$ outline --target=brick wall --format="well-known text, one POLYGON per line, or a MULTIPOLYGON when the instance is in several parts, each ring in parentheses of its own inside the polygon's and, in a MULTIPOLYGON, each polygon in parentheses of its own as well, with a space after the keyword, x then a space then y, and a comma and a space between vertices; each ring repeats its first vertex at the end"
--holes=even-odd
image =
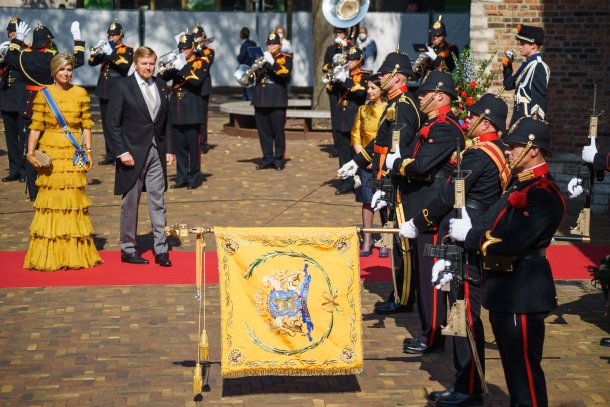
MULTIPOLYGON (((503 52, 508 49, 517 49, 517 43, 514 38, 517 24, 544 26, 545 40, 541 54, 552 71, 548 90, 549 106, 546 119, 551 125, 553 138, 552 145, 555 157, 552 167, 558 174, 558 180, 563 187, 570 174, 562 174, 561 161, 579 161, 583 143, 587 141, 589 116, 592 105, 594 84, 598 83, 597 109, 607 111, 600 119, 598 130, 598 144, 610 141, 610 60, 609 56, 610 42, 610 3, 606 0, 471 0, 471 44, 476 61, 480 61, 496 55, 495 62, 492 68, 500 72, 503 52)), ((610 175, 603 184, 596 184, 593 210, 598 213, 606 212, 610 195, 610 175)), ((512 103, 513 90, 504 94, 510 107, 512 103)), ((501 76, 499 74, 493 90, 498 91, 501 87, 501 76)), ((515 71, 522 61, 517 56, 515 66, 515 71)))

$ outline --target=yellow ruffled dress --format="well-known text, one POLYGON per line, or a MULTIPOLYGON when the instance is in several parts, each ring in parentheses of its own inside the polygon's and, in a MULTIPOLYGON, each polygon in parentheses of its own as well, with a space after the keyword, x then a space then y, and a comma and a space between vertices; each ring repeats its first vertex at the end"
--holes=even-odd
MULTIPOLYGON (((38 92, 34 101, 31 129, 42 131, 38 147, 52 158, 52 166, 48 169, 39 170, 36 184, 40 189, 33 205, 35 212, 30 229, 31 241, 24 262, 24 268, 45 271, 55 271, 61 269, 80 269, 94 266, 102 262, 93 242, 93 230, 88 211, 91 201, 85 193, 87 182, 84 169, 73 165, 74 146, 61 131, 57 120, 47 103, 42 92, 38 92)), ((50 92, 77 140, 81 144, 80 129, 93 127, 89 108, 90 99, 85 89, 77 86, 64 90, 56 86, 48 86, 50 92)))

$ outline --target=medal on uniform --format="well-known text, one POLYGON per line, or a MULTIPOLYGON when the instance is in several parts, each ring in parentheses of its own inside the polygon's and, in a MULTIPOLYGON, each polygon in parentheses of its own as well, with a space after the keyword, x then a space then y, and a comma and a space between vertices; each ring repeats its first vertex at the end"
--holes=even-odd
POLYGON ((390 151, 391 153, 395 153, 396 151, 396 147, 399 145, 400 141, 400 136, 401 130, 405 127, 405 123, 395 123, 392 127, 392 138, 390 147, 390 151))
POLYGON ((394 103, 393 105, 386 110, 385 118, 389 121, 395 121, 396 119, 396 111, 394 103))

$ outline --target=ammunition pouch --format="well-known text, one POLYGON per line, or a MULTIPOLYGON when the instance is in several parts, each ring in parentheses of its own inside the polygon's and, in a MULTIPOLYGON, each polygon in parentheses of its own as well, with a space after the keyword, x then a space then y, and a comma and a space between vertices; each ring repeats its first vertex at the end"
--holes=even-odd
POLYGON ((486 271, 507 272, 513 272, 519 261, 546 257, 546 249, 538 249, 536 250, 527 251, 518 256, 506 256, 489 254, 481 257, 481 268, 486 271))

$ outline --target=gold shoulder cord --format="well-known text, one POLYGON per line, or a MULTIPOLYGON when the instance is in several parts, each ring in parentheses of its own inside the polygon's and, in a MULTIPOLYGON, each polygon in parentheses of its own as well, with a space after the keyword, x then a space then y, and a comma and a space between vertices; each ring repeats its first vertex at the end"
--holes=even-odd
POLYGON ((24 68, 22 63, 22 59, 23 52, 21 52, 19 56, 19 63, 21 70, 28 79, 32 82, 39 86, 41 86, 46 87, 47 85, 42 84, 33 79, 27 72, 24 68))

